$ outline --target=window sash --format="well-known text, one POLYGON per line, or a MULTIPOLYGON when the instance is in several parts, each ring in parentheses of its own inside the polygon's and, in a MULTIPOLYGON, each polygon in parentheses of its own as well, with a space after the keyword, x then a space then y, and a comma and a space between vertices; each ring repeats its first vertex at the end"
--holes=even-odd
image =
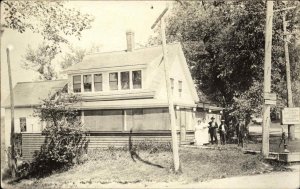
POLYGON ((97 91, 102 91, 103 90, 102 87, 102 74, 94 74, 94 90, 97 91))
POLYGON ((141 70, 136 70, 138 71, 132 71, 132 77, 133 89, 143 88, 142 87, 142 75, 141 70))
POLYGON ((109 80, 110 90, 118 90, 118 73, 116 72, 112 73, 110 73, 109 76, 109 80))
POLYGON ((75 75, 77 76, 73 76, 73 92, 78 93, 76 92, 81 92, 81 75, 75 75))
POLYGON ((129 71, 125 72, 121 72, 121 89, 129 89, 129 71))
POLYGON ((87 92, 92 91, 92 80, 90 79, 92 79, 91 75, 83 75, 83 79, 84 91, 87 92))

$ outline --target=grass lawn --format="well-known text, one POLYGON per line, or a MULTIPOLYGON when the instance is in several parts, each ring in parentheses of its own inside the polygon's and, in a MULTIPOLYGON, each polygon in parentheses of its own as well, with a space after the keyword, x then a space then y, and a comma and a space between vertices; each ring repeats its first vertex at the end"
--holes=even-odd
POLYGON ((140 159, 133 160, 128 151, 112 150, 99 151, 90 152, 85 163, 77 165, 66 171, 58 173, 54 173, 47 177, 39 179, 32 178, 30 179, 24 179, 18 182, 12 183, 8 186, 15 187, 42 188, 71 188, 75 187, 82 188, 96 186, 101 184, 114 183, 121 183, 125 184, 130 183, 157 182, 171 182, 173 181, 186 183, 199 182, 212 179, 221 178, 244 175, 248 175, 264 173, 274 171, 276 167, 265 163, 259 155, 253 155, 245 154, 238 148, 229 145, 225 147, 212 149, 184 148, 180 148, 180 156, 182 172, 175 175, 172 169, 172 152, 160 152, 150 153, 147 151, 140 151, 138 154, 140 159))

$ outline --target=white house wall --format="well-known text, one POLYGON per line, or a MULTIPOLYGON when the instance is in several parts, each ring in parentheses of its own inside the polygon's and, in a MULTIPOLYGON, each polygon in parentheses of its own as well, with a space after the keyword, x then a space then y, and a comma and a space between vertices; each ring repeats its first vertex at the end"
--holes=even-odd
MULTIPOLYGON (((33 108, 15 108, 14 111, 14 115, 15 133, 20 133, 20 119, 21 117, 25 117, 26 119, 26 128, 28 133, 36 133, 41 132, 42 128, 38 117, 34 117, 33 115, 34 111, 33 108)), ((10 141, 11 125, 11 112, 9 108, 6 108, 5 111, 5 141, 6 145, 10 145, 10 141)))
MULTIPOLYGON (((188 81, 183 71, 183 67, 182 64, 179 59, 178 56, 176 56, 170 68, 170 78, 174 78, 174 82, 173 97, 174 103, 190 105, 191 106, 195 106, 195 103, 188 84, 188 81), (178 81, 181 80, 182 82, 182 90, 181 97, 179 94, 179 90, 178 81)), ((167 100, 167 96, 166 85, 165 77, 161 77, 159 86, 157 90, 156 97, 158 99, 167 100)), ((164 75, 163 69, 160 69, 160 74, 164 75)), ((163 64, 160 65, 163 66, 163 64)))

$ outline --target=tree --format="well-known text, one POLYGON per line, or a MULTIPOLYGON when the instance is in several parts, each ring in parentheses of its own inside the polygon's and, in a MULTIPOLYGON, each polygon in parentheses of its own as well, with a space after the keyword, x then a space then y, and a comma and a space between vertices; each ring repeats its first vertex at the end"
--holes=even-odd
POLYGON ((56 57, 57 53, 57 49, 54 47, 44 42, 44 43, 40 44, 36 50, 32 49, 29 45, 26 51, 25 55, 23 58, 23 64, 22 66, 26 69, 30 69, 36 71, 39 75, 39 79, 44 80, 51 80, 56 78, 57 76, 52 62, 55 57, 56 57))
MULTIPOLYGON (((261 110, 261 101, 263 94, 261 84, 263 80, 264 40, 265 16, 265 2, 258 0, 254 2, 240 1, 226 2, 228 1, 214 2, 186 1, 179 4, 175 2, 167 24, 167 37, 169 42, 178 41, 182 43, 185 54, 192 72, 193 77, 200 90, 214 101, 218 102, 229 110, 232 111, 239 109, 244 114, 259 113, 261 110), (238 105, 246 107, 238 109, 238 105)), ((282 37, 282 14, 279 12, 274 15, 273 33, 272 64, 272 89, 279 97, 283 104, 286 95, 285 88, 285 65, 283 60, 284 54, 284 48, 282 37)), ((289 2, 288 6, 297 6, 296 9, 287 11, 287 16, 290 21, 288 30, 291 32, 298 31, 300 16, 299 12, 300 6, 300 2, 289 2)), ((294 85, 300 81, 298 76, 300 71, 298 64, 299 60, 299 53, 291 53, 291 67, 295 68, 292 75, 294 85)), ((296 50, 296 40, 293 36, 290 41, 290 49, 296 50)), ((283 8, 285 6, 280 2, 275 3, 275 9, 283 8)))
POLYGON ((4 1, 0 4, 4 7, 3 17, 4 15, 4 21, 1 26, 5 29, 6 28, 12 29, 18 31, 19 33, 23 33, 28 30, 43 36, 44 40, 35 50, 29 46, 26 51, 23 62, 25 66, 24 67, 38 72, 41 79, 51 80, 56 78, 55 67, 53 61, 61 51, 61 45, 68 44, 67 36, 74 36, 80 39, 83 30, 91 28, 91 22, 95 19, 90 15, 81 13, 80 11, 65 7, 66 2, 52 1, 4 1))
POLYGON ((36 154, 35 158, 31 165, 30 174, 37 176, 42 176, 55 170, 71 166, 76 163, 77 163, 87 146, 87 142, 85 139, 80 118, 80 111, 74 108, 74 104, 80 102, 79 96, 67 93, 63 90, 57 92, 57 94, 44 99, 42 105, 35 109, 35 116, 39 117, 41 121, 46 123, 46 128, 42 131, 46 138, 45 142, 41 148, 40 152, 36 154))
POLYGON ((94 19, 93 17, 87 14, 82 14, 77 10, 66 7, 64 2, 54 1, 4 1, 0 4, 4 6, 4 22, 2 25, 2 27, 11 29, 16 30, 21 33, 30 30, 35 33, 39 33, 43 36, 45 40, 52 42, 55 44, 64 43, 68 43, 66 36, 74 35, 79 38, 80 38, 82 31, 91 27, 91 23, 94 19))

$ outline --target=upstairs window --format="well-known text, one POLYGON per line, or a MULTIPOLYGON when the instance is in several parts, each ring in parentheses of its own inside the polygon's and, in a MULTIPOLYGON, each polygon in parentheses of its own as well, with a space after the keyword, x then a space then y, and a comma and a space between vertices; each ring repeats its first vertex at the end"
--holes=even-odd
POLYGON ((128 71, 126 72, 121 72, 121 88, 122 90, 127 89, 129 89, 129 72, 128 71))
POLYGON ((94 90, 97 91, 102 91, 102 74, 95 74, 94 77, 94 90))
POLYGON ((90 79, 92 79, 91 75, 83 75, 83 82, 84 88, 84 92, 88 92, 92 91, 92 80, 90 79))
POLYGON ((26 132, 27 130, 26 122, 26 118, 25 117, 21 117, 19 118, 20 122, 20 131, 22 132, 26 132))
POLYGON ((118 73, 116 72, 112 73, 110 73, 109 76, 109 82, 110 90, 118 90, 118 73))
POLYGON ((80 93, 81 91, 81 75, 76 75, 78 76, 73 76, 73 92, 76 93, 80 93))
POLYGON ((173 95, 174 85, 174 78, 170 78, 170 81, 172 93, 173 95))
POLYGON ((133 89, 137 89, 142 88, 142 79, 141 70, 137 70, 139 71, 132 71, 132 75, 133 89))
POLYGON ((182 95, 182 81, 179 80, 178 83, 179 97, 183 96, 182 95))

